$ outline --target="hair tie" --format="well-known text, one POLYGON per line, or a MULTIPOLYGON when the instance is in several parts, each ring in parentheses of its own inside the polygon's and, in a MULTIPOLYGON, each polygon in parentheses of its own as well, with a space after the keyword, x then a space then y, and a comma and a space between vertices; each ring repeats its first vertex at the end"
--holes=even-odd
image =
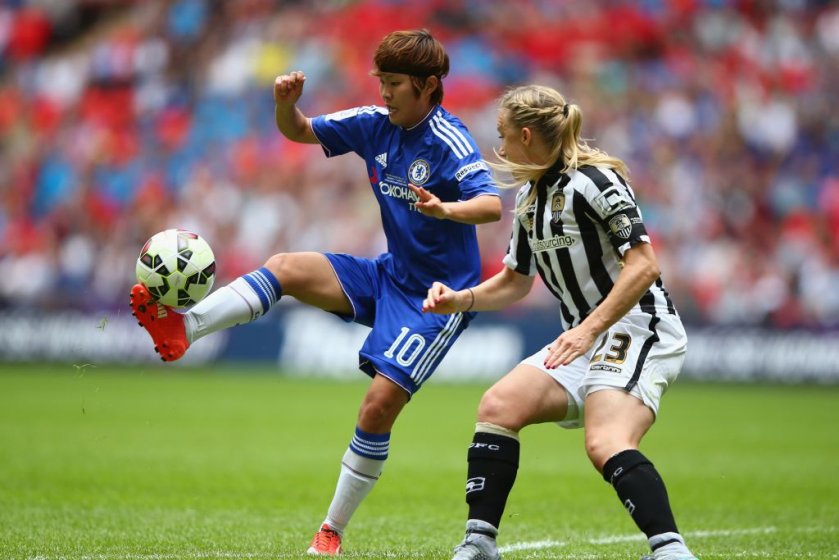
POLYGON ((568 117, 569 113, 569 104, 566 103, 563 108, 562 111, 564 117, 568 117))

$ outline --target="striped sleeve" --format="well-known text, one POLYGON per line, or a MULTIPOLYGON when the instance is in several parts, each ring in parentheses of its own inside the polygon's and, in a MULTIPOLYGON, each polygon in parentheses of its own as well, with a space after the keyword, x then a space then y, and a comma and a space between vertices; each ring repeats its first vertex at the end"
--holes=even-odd
MULTIPOLYGON (((535 276, 537 272, 536 263, 529 242, 529 232, 525 222, 529 221, 532 223, 531 213, 528 209, 524 214, 516 210, 513 224, 511 237, 507 252, 502 262, 507 267, 521 274, 529 276, 535 276)), ((516 199, 516 209, 529 191, 531 185, 527 184, 518 193, 516 199)))
POLYGON ((461 160, 477 153, 472 143, 463 131, 444 118, 441 112, 438 111, 430 120, 429 124, 434 134, 449 147, 458 160, 461 160))
POLYGON ((586 187, 583 194, 588 202, 595 212, 612 245, 618 253, 622 255, 631 247, 642 243, 651 243, 635 200, 634 194, 628 184, 611 168, 587 166, 580 168, 580 172, 590 179, 590 183, 586 187))
POLYGON ((475 142, 468 130, 459 120, 440 109, 429 119, 429 128, 443 148, 445 165, 458 185, 459 192, 456 200, 469 200, 478 196, 487 195, 499 196, 499 194, 486 163, 482 158, 475 142))

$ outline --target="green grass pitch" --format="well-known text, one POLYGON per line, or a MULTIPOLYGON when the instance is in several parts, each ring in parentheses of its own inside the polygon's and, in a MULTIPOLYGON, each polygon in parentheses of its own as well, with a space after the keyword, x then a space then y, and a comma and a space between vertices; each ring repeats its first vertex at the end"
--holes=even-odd
MULTIPOLYGON (((1 364, 0 369, 0 559, 61 559, 132 560, 301 558, 330 501, 342 455, 351 436, 366 378, 359 373, 342 382, 284 377, 269 369, 194 369, 171 367, 121 368, 1 364)), ((735 385, 679 383, 664 398, 659 421, 641 447, 664 475, 680 528, 701 559, 839 559, 839 387, 735 385)), ((408 406, 394 429, 389 460, 380 483, 358 511, 345 536, 346 558, 447 559, 461 537, 466 511, 463 495, 466 447, 471 438, 476 405, 486 384, 453 384, 431 381, 408 406)), ((582 433, 542 424, 522 432, 522 465, 502 523, 499 542, 505 559, 639 559, 647 547, 611 489, 588 464, 582 446, 582 433)))

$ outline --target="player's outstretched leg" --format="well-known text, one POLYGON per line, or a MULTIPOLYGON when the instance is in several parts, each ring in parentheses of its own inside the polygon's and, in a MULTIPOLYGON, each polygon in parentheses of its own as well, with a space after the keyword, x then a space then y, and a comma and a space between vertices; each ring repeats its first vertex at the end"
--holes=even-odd
POLYGON ((184 317, 172 309, 155 301, 147 289, 141 284, 137 284, 132 287, 130 295, 130 304, 133 314, 137 319, 140 325, 146 329, 153 341, 155 350, 160 356, 163 361, 173 361, 182 357, 189 346, 184 324, 184 317))
POLYGON ((314 536, 309 548, 306 553, 310 555, 335 556, 342 554, 341 544, 342 538, 340 534, 329 526, 330 525, 325 522, 314 536))

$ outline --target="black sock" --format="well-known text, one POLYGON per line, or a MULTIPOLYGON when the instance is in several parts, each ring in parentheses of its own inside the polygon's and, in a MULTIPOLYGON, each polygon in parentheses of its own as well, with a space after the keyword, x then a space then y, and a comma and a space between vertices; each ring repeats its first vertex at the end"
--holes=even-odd
POLYGON ((665 486, 660 476, 650 461, 640 451, 629 449, 612 456, 604 465, 603 474, 604 479, 612 484, 624 506, 630 514, 638 527, 648 538, 664 533, 678 533, 665 486))
POLYGON ((468 451, 468 478, 466 486, 466 500, 469 506, 469 519, 483 520, 498 528, 510 492, 515 480, 519 462, 520 446, 519 441, 511 437, 483 432, 476 432, 468 451))

